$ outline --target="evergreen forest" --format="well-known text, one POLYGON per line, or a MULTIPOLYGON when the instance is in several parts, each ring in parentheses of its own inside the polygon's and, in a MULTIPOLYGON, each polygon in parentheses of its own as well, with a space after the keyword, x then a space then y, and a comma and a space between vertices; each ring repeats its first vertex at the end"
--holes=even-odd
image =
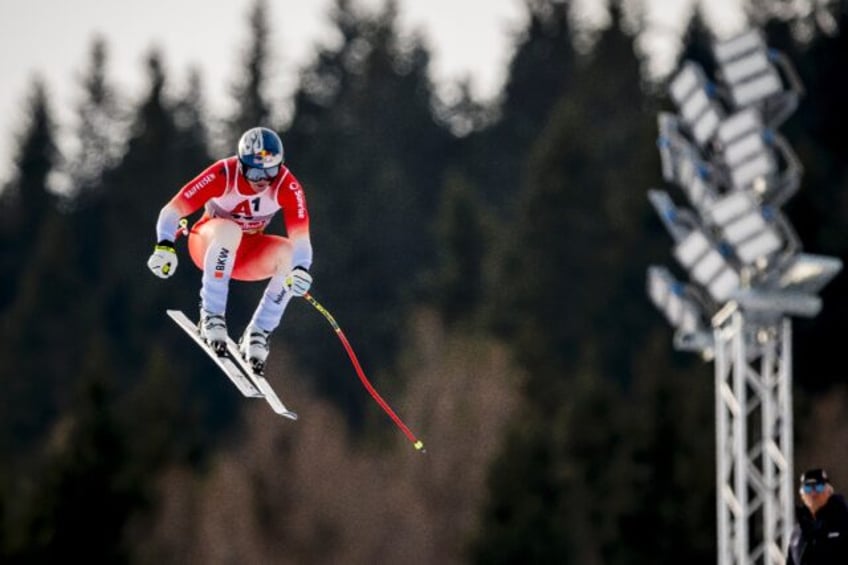
MULTIPOLYGON (((642 25, 636 3, 609 0, 609 25, 589 30, 570 15, 570 0, 522 0, 526 13, 498 98, 480 102, 462 82, 451 100, 439 96, 430 74, 431 53, 424 39, 400 34, 396 0, 368 13, 349 0, 335 0, 327 18, 340 41, 316 50, 289 100, 273 98, 266 88, 277 54, 268 49, 273 1, 256 0, 241 22, 247 38, 238 76, 229 77, 235 111, 223 117, 209 112, 203 84, 222 77, 169 77, 166 53, 153 49, 145 56, 143 91, 130 102, 112 80, 109 43, 94 36, 79 77, 70 143, 62 143, 48 83, 36 78, 21 98, 25 126, 15 133, 11 173, 0 189, 0 288, 0 562, 12 565, 44 563, 457 564, 463 563, 656 564, 712 565, 717 557, 713 365, 672 346, 672 330, 646 295, 646 269, 651 264, 673 265, 672 242, 648 201, 647 189, 664 186, 657 144, 657 112, 671 109, 666 77, 648 77, 637 39, 642 25), (147 270, 159 210, 181 186, 215 160, 233 154, 240 133, 257 124, 280 131, 288 165, 305 187, 312 225, 314 296, 331 311, 349 339, 369 379, 428 448, 419 454, 369 397, 328 322, 304 300, 293 300, 274 338, 266 377, 301 420, 281 420, 262 400, 246 400, 164 313, 174 307, 196 318, 200 276, 179 239, 180 267, 172 278, 160 281, 147 270)), ((794 65, 807 90, 782 130, 805 167, 801 188, 785 208, 807 252, 848 259, 848 0, 830 2, 836 27, 825 30, 812 12, 771 9, 800 3, 747 1, 749 17, 794 65)), ((823 310, 816 318, 793 320, 796 469, 827 466, 837 487, 848 488, 848 390, 840 356, 843 321, 848 322, 848 279, 843 272, 822 290, 823 310)), ((240 335, 265 285, 235 282, 227 305, 230 333, 240 335)), ((688 24, 680 56, 711 66, 711 31, 698 11, 688 24)))

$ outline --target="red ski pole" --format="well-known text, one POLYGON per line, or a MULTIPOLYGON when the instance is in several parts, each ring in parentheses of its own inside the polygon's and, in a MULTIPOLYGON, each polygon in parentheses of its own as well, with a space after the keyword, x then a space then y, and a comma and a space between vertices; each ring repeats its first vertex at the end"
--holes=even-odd
POLYGON ((304 297, 308 302, 326 318, 336 333, 343 345, 356 371, 359 378, 363 385, 380 407, 386 412, 405 435, 413 444, 416 450, 426 452, 422 442, 414 435, 408 427, 374 388, 366 377, 362 368, 348 340, 339 326, 329 311, 318 302, 314 298, 310 293, 306 293, 304 297))

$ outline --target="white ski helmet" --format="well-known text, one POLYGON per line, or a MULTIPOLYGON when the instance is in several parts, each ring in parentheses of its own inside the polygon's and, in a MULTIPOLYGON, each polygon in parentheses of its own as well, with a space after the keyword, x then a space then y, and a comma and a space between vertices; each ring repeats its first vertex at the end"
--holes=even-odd
POLYGON ((255 182, 267 179, 273 179, 278 175, 284 159, 284 148, 280 138, 273 130, 263 127, 254 127, 243 133, 238 144, 238 157, 244 175, 247 180, 255 182))

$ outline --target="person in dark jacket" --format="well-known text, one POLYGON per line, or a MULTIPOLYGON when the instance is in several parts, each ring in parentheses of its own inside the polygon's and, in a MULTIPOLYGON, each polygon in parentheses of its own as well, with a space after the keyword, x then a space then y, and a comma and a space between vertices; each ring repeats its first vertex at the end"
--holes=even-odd
POLYGON ((803 505, 798 508, 796 525, 791 536, 786 565, 848 565, 848 507, 842 495, 834 493, 834 489, 824 469, 812 469, 803 473, 800 478, 801 486, 799 492, 803 505))

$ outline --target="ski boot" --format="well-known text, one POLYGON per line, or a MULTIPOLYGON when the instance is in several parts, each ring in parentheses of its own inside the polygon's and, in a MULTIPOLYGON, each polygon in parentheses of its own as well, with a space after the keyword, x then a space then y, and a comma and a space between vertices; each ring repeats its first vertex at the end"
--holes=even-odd
POLYGON ((253 325, 249 325, 246 329, 239 342, 239 350, 244 358, 250 365, 253 371, 258 375, 262 375, 269 352, 269 344, 270 332, 265 331, 253 325))
POLYGON ((201 310, 199 325, 199 332, 201 337, 214 351, 219 356, 225 356, 227 348, 227 331, 225 317, 221 314, 213 314, 202 309, 201 310))

